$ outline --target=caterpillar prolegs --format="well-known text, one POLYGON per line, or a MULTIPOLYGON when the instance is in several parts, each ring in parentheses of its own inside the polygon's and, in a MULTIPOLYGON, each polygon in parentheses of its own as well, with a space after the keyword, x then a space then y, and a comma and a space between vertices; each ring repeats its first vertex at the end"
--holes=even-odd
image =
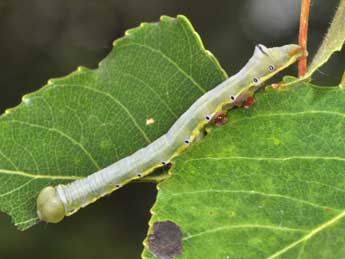
POLYGON ((304 54, 300 46, 293 44, 270 48, 259 44, 255 48, 254 54, 239 72, 200 97, 173 125, 168 132, 147 146, 103 169, 87 177, 65 185, 51 186, 44 188, 40 193, 37 199, 37 212, 40 219, 47 222, 54 223, 60 222, 64 217, 72 214, 103 196, 112 192, 131 180, 147 175, 156 169, 171 162, 173 158, 191 145, 201 134, 205 125, 212 122, 216 124, 220 115, 235 106, 250 106, 253 102, 252 96, 262 83, 293 63, 304 54))

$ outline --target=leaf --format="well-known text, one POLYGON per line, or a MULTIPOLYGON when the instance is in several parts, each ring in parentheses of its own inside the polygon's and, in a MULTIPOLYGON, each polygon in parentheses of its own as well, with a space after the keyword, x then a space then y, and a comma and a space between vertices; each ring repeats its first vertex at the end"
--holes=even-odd
POLYGON ((0 210, 11 215, 18 228, 23 230, 37 223, 35 208, 35 201, 38 193, 43 187, 67 182, 90 174, 130 154, 164 134, 178 117, 203 93, 225 79, 226 75, 210 52, 206 51, 189 21, 183 16, 179 16, 175 19, 164 16, 159 23, 143 24, 138 28, 127 31, 126 36, 114 43, 114 49, 101 63, 98 69, 92 70, 82 67, 66 77, 52 80, 39 91, 23 97, 23 103, 16 108, 7 110, 0 120, 0 210), (147 126, 146 120, 155 122, 147 126))
MULTIPOLYGON (((159 185, 158 199, 152 210, 149 233, 152 234, 152 225, 158 222, 172 222, 181 228, 183 235, 183 253, 178 258, 197 259, 201 258, 224 259, 247 258, 343 258, 345 251, 345 140, 345 91, 338 88, 320 88, 312 85, 301 84, 287 91, 280 91, 269 89, 257 96, 257 104, 251 109, 238 109, 230 112, 230 121, 226 126, 213 130, 212 134, 199 143, 194 145, 176 160, 169 179, 159 185)), ((155 258, 146 247, 142 258, 149 259, 155 258)), ((148 239, 144 243, 147 248, 148 239)))
POLYGON ((319 49, 314 57, 312 62, 310 66, 308 67, 308 71, 305 77, 309 77, 330 58, 333 53, 341 50, 344 44, 345 40, 345 0, 340 0, 339 6, 327 33, 319 49))

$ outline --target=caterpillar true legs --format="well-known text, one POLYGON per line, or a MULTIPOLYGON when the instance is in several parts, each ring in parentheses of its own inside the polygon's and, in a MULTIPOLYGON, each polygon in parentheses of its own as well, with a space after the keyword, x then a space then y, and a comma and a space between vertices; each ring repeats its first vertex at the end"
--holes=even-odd
POLYGON ((242 97, 249 97, 259 88, 262 83, 293 63, 304 54, 300 46, 293 44, 278 47, 268 48, 262 45, 257 45, 253 55, 248 62, 239 72, 200 97, 173 125, 168 132, 144 148, 85 178, 70 183, 66 185, 50 186, 43 189, 40 193, 37 200, 37 213, 40 219, 47 222, 54 223, 61 221, 64 217, 75 213, 79 208, 84 207, 101 197, 114 191, 133 179, 144 176, 163 165, 168 163, 190 145, 200 134, 206 124, 210 123, 215 117, 240 103, 251 105, 254 100, 242 97))

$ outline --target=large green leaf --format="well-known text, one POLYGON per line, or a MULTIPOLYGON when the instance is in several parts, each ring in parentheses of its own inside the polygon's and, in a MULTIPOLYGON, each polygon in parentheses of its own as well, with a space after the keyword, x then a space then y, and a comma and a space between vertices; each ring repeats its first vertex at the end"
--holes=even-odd
POLYGON ((172 124, 199 96, 225 79, 226 75, 212 55, 204 49, 200 39, 187 19, 181 15, 176 18, 162 17, 159 23, 143 24, 138 28, 127 31, 125 37, 115 42, 113 51, 102 61, 98 69, 92 70, 81 68, 66 77, 52 80, 39 91, 23 97, 23 103, 16 108, 8 110, 0 119, 0 210, 10 214, 19 229, 25 229, 36 223, 35 201, 38 193, 44 186, 67 182, 90 174, 141 148, 165 133, 172 124), (146 119, 154 118, 154 124, 146 125, 146 119))
MULTIPOLYGON (((257 104, 249 110, 241 109, 230 111, 230 122, 222 128, 213 130, 212 134, 179 157, 171 171, 172 177, 159 185, 158 199, 152 210, 149 234, 154 235, 152 225, 157 222, 171 221, 178 225, 183 235, 182 242, 183 248, 182 255, 175 258, 197 259, 202 258, 222 259, 247 258, 344 258, 345 250, 345 91, 338 88, 319 88, 312 85, 302 84, 288 91, 268 90, 257 96, 257 104)), ((146 247, 142 257, 148 259, 155 258, 146 247)))

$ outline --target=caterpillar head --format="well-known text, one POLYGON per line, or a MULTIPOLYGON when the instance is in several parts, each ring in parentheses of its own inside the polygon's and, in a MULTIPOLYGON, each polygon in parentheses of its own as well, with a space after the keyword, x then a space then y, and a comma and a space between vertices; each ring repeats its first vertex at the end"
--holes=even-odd
POLYGON ((50 223, 56 223, 61 222, 65 215, 65 210, 64 205, 59 197, 55 188, 51 186, 48 186, 43 189, 40 193, 37 199, 37 213, 40 220, 50 223))
POLYGON ((270 49, 270 54, 272 58, 278 65, 278 67, 282 67, 284 68, 298 60, 300 58, 307 55, 307 54, 299 45, 293 44, 288 44, 290 45, 286 45, 279 47, 275 47, 270 49))
POLYGON ((256 70, 252 70, 250 75, 254 86, 260 86, 262 81, 263 82, 267 80, 282 70, 289 66, 295 62, 300 58, 306 54, 299 45, 294 44, 290 44, 279 47, 268 48, 261 44, 257 44, 255 48, 254 55, 248 63, 251 64, 248 66, 254 66, 256 70))
POLYGON ((268 70, 272 72, 277 72, 287 67, 293 63, 306 54, 300 46, 295 44, 291 44, 285 45, 278 47, 268 48, 261 44, 257 44, 255 50, 255 55, 262 61, 266 64, 268 70))

